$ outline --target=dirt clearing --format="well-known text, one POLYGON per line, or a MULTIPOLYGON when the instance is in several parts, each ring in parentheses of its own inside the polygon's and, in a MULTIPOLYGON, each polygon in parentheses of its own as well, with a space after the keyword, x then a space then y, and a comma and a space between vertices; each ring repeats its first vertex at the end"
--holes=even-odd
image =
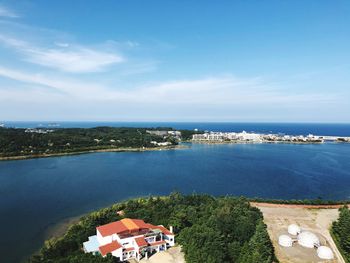
POLYGON ((338 208, 311 208, 295 205, 268 205, 256 203, 252 203, 252 205, 258 207, 262 212, 264 216, 264 221, 267 225, 269 234, 275 248, 275 252, 277 257, 281 263, 295 263, 336 262, 345 263, 334 243, 329 233, 329 229, 333 221, 335 221, 338 217, 338 208), (303 231, 309 231, 315 234, 320 240, 321 244, 330 247, 333 252, 335 257, 334 260, 322 260, 317 255, 316 249, 309 248, 305 248, 296 243, 290 248, 282 247, 278 244, 278 237, 282 234, 288 234, 287 228, 291 224, 296 224, 300 226, 303 231))

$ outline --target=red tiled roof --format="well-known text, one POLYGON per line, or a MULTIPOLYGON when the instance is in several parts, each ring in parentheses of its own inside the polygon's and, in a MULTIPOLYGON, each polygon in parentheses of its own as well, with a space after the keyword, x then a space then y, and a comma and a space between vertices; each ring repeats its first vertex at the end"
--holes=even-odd
POLYGON ((138 246, 141 247, 147 246, 149 244, 145 241, 144 237, 137 237, 139 238, 135 238, 135 240, 138 246))
POLYGON ((139 219, 132 219, 133 221, 138 227, 143 229, 144 228, 149 228, 148 225, 150 224, 145 223, 143 220, 139 219))
POLYGON ((114 234, 120 234, 118 233, 137 231, 141 229, 149 228, 146 223, 142 220, 138 219, 132 219, 126 218, 119 221, 110 223, 108 224, 97 227, 97 229, 103 237, 104 236, 108 236, 114 234))
POLYGON ((126 218, 119 221, 130 231, 134 231, 140 229, 140 228, 137 223, 137 222, 133 219, 126 218))
POLYGON ((157 226, 154 228, 159 229, 161 230, 163 234, 168 235, 174 235, 174 234, 164 227, 162 226, 157 226))
POLYGON ((170 235, 175 235, 167 229, 165 227, 161 225, 157 226, 150 224, 144 224, 148 227, 146 228, 153 229, 159 229, 163 234, 170 235))
POLYGON ((132 251, 136 248, 132 247, 128 247, 130 248, 126 248, 125 251, 132 251))
POLYGON ((169 235, 175 235, 169 231, 169 230, 162 226, 155 226, 151 224, 145 223, 143 220, 139 219, 132 219, 126 218, 119 221, 110 223, 108 224, 97 227, 97 229, 103 237, 108 236, 109 236, 113 234, 117 234, 125 232, 130 232, 139 231, 142 229, 157 229, 161 230, 164 234, 169 235))
POLYGON ((104 236, 108 236, 114 234, 120 233, 123 232, 128 231, 128 228, 120 221, 116 221, 118 222, 113 222, 108 224, 97 227, 97 229, 103 237, 104 236))
POLYGON ((167 242, 163 240, 159 241, 158 241, 151 243, 150 242, 150 246, 152 246, 164 244, 167 242))
POLYGON ((117 241, 114 241, 110 243, 99 247, 99 251, 100 251, 102 256, 104 256, 122 247, 117 241))

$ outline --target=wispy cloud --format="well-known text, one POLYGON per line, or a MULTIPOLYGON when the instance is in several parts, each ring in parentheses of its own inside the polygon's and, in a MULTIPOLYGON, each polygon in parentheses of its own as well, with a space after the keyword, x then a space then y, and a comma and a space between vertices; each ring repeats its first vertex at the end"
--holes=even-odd
POLYGON ((17 14, 11 10, 1 5, 0 6, 0 17, 15 18, 19 17, 18 14, 17 14))
POLYGON ((107 67, 119 63, 124 62, 125 58, 115 52, 109 52, 94 48, 73 44, 71 45, 67 43, 54 43, 54 47, 39 47, 24 41, 3 35, 0 35, 0 42, 14 49, 24 55, 24 60, 35 64, 67 72, 79 73, 96 72, 102 71, 107 67))
POLYGON ((297 116, 296 120, 321 120, 325 116, 332 115, 327 111, 332 108, 349 107, 339 104, 342 100, 337 93, 319 93, 286 91, 272 83, 260 78, 239 78, 229 75, 206 77, 198 79, 176 80, 137 86, 127 89, 123 86, 107 85, 91 81, 85 81, 81 79, 62 77, 41 73, 25 72, 4 67, 0 67, 0 117, 4 118, 9 115, 4 113, 1 108, 21 104, 38 106, 28 107, 28 111, 33 111, 32 116, 44 115, 40 118, 49 118, 79 120, 85 119, 136 120, 239 120, 265 120, 276 121, 276 118, 283 118, 287 111, 290 116, 297 116), (14 85, 1 86, 1 78, 13 81, 14 85), (46 115, 39 108, 45 106, 50 114, 46 115), (313 115, 317 110, 318 116, 313 115))
POLYGON ((252 105, 282 105, 286 103, 291 104, 297 107, 306 103, 314 102, 323 103, 330 103, 335 99, 335 95, 325 94, 299 93, 283 93, 277 88, 260 78, 242 79, 230 75, 190 80, 179 80, 145 85, 126 90, 121 87, 112 87, 103 85, 96 83, 66 78, 49 76, 42 74, 27 73, 11 69, 0 67, 0 76, 25 83, 44 86, 66 94, 66 96, 82 100, 96 100, 103 101, 126 102, 134 104, 140 103, 147 104, 157 103, 159 105, 219 105, 223 106, 246 105, 245 107, 252 105))
POLYGON ((45 66, 63 71, 80 73, 91 72, 95 72, 102 71, 106 67, 113 64, 119 63, 125 60, 119 55, 111 53, 104 52, 83 47, 76 46, 69 50, 57 49, 30 49, 24 50, 28 56, 27 61, 44 66, 45 66))

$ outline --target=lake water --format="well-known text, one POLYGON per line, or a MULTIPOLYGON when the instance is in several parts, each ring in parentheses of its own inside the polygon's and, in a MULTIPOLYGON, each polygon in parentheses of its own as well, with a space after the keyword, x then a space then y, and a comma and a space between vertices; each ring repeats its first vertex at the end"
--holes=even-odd
MULTIPOLYGON (((215 145, 188 144, 189 148, 165 151, 106 153, 99 153, 50 158, 0 162, 0 224, 2 228, 2 237, 0 241, 0 262, 17 262, 40 247, 48 229, 66 218, 76 216, 103 207, 127 198, 148 195, 164 195, 176 190, 186 193, 207 193, 215 195, 243 195, 251 197, 281 198, 286 199, 318 198, 329 199, 350 199, 350 144, 325 143, 304 145, 288 144, 237 144, 215 145)), ((339 135, 350 135, 350 125, 333 128, 333 132, 339 135)), ((300 125, 292 134, 305 134, 308 128, 300 125)), ((277 130, 282 127, 271 127, 277 130)), ((194 128, 200 124, 192 124, 194 128)), ((258 126, 250 130, 258 130, 258 126)), ((324 129, 321 134, 326 134, 324 129)), ((284 128, 293 129, 289 126, 284 128)))

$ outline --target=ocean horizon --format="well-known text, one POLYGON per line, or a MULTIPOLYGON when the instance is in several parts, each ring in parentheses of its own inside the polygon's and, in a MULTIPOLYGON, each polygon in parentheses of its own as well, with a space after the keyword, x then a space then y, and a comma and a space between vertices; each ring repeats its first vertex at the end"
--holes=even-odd
POLYGON ((298 123, 290 122, 124 122, 102 121, 4 121, 2 122, 6 127, 19 128, 90 128, 102 126, 119 127, 142 127, 146 128, 167 127, 178 129, 188 129, 190 130, 197 129, 205 131, 240 132, 244 130, 248 132, 269 133, 281 133, 293 135, 307 135, 309 134, 331 136, 350 136, 350 123, 306 123, 302 122, 298 123))

